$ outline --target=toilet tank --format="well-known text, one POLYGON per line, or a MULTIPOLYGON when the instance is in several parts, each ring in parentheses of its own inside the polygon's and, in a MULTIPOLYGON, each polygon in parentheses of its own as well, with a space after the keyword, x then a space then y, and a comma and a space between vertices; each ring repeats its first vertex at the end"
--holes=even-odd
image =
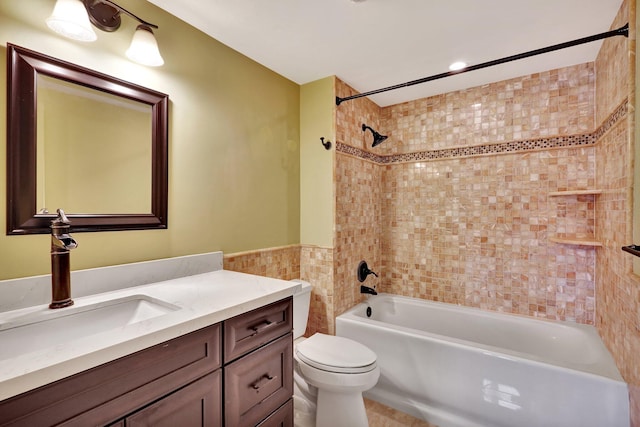
POLYGON ((293 295, 293 340, 304 335, 306 329, 310 306, 311 288, 312 288, 310 283, 306 281, 298 279, 290 280, 292 281, 301 284, 300 290, 293 295))

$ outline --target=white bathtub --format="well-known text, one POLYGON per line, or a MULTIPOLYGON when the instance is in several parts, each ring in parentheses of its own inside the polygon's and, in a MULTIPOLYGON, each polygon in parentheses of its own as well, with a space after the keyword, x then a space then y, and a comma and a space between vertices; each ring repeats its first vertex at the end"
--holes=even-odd
POLYGON ((629 427, 629 403, 627 386, 594 328, 586 325, 542 320, 380 293, 336 318, 336 334, 361 342, 377 353, 381 375, 378 384, 364 396, 442 427, 629 427), (366 317, 367 305, 372 309, 371 318, 366 317))

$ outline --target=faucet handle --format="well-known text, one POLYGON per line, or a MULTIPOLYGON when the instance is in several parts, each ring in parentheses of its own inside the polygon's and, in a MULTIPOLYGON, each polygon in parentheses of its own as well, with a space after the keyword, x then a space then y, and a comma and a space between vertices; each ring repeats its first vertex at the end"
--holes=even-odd
POLYGON ((53 222, 52 220, 53 223, 58 224, 70 224, 71 222, 66 215, 63 209, 59 208, 57 210, 58 216, 53 222))
POLYGON ((368 268, 366 261, 362 260, 359 264, 357 270, 357 277, 359 282, 364 282, 364 281, 368 275, 372 274, 378 278, 378 274, 368 268))

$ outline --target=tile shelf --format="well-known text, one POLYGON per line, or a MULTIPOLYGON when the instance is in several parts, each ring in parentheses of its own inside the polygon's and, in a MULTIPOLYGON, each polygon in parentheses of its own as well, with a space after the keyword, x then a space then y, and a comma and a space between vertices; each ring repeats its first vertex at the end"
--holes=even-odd
MULTIPOLYGON (((548 241, 556 243, 580 246, 597 247, 603 247, 602 243, 592 238, 570 238, 555 236, 551 236, 548 241)), ((595 189, 589 189, 585 190, 573 190, 549 192, 548 195, 554 197, 572 196, 589 195, 593 195, 595 196, 600 194, 604 191, 595 189)))
POLYGON ((584 246, 597 247, 601 247, 603 243, 590 239, 570 238, 556 237, 549 237, 549 241, 556 243, 575 245, 584 246))
POLYGON ((570 190, 566 191, 557 191, 548 193, 549 196, 564 196, 585 195, 597 195, 602 193, 604 191, 600 190, 570 190))

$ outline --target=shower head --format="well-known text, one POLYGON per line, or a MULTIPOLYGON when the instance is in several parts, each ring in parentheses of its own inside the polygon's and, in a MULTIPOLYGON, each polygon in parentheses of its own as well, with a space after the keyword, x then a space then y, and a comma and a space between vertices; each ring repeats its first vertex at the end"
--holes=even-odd
POLYGON ((365 124, 362 124, 362 130, 364 133, 367 129, 371 131, 372 134, 374 139, 372 144, 372 148, 375 147, 385 141, 388 137, 389 136, 383 135, 382 135, 369 126, 365 124))

